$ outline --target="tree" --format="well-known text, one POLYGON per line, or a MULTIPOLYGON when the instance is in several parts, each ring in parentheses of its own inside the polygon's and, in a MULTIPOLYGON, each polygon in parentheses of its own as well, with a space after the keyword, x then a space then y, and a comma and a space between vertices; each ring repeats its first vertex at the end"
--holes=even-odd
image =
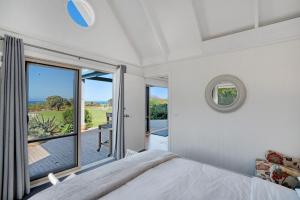
POLYGON ((67 100, 69 99, 63 99, 64 103, 64 106, 67 107, 71 107, 72 105, 73 99, 67 100))
POLYGON ((48 98, 47 96, 46 102, 47 106, 51 109, 56 109, 57 111, 61 111, 60 110, 64 105, 65 101, 64 98, 63 98, 60 96, 49 96, 48 98))

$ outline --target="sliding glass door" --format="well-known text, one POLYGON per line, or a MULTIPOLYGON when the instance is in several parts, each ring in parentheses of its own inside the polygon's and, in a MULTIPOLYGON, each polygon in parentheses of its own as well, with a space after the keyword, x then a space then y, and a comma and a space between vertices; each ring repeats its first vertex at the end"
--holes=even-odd
POLYGON ((30 176, 31 180, 35 180, 47 176, 48 173, 57 173, 78 166, 78 122, 79 70, 50 65, 26 62, 28 94, 28 134, 29 168, 30 176))

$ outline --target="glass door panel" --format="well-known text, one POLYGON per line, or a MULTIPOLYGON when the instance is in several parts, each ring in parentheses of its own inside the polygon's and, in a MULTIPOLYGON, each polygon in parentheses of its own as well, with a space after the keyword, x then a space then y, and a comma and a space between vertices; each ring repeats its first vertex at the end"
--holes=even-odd
POLYGON ((29 162, 29 170, 31 181, 45 176, 49 173, 55 173, 78 166, 78 151, 77 138, 78 132, 77 128, 78 114, 78 76, 79 72, 78 70, 27 62, 26 65, 27 69, 28 103, 28 140, 29 162))

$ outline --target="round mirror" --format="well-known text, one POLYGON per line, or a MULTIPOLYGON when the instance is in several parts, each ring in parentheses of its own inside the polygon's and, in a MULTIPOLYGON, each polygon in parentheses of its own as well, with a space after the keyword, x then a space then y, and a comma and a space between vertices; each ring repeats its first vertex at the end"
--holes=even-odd
POLYGON ((244 85, 241 80, 234 76, 230 75, 223 75, 216 77, 210 81, 206 88, 206 99, 208 104, 214 109, 221 112, 231 112, 235 110, 240 107, 243 103, 246 97, 246 90, 244 85))

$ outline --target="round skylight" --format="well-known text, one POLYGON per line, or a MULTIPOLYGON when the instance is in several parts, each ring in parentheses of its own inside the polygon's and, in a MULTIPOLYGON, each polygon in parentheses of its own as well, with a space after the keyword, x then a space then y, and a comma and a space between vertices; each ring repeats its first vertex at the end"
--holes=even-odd
POLYGON ((68 0, 67 3, 67 10, 69 15, 73 21, 74 22, 81 27, 85 28, 89 28, 90 27, 94 24, 95 20, 95 14, 93 9, 89 3, 85 0, 68 0))

